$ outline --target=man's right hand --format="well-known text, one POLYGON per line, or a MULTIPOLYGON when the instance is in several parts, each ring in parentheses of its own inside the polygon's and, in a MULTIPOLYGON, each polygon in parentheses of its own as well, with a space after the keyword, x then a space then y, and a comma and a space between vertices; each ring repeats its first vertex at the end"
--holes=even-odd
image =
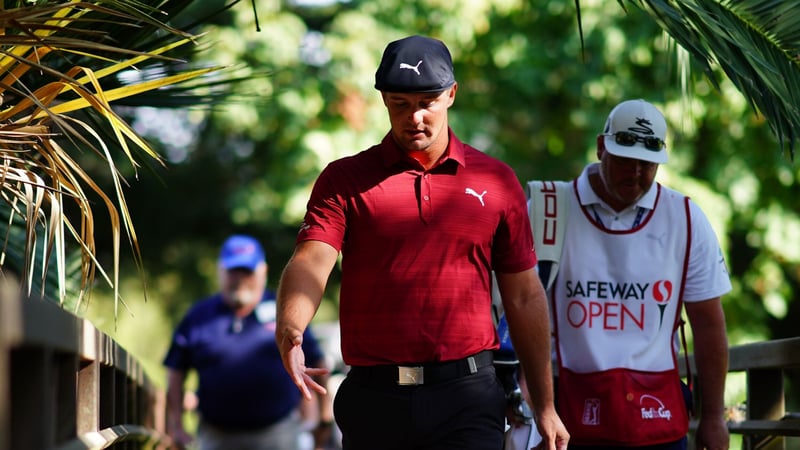
POLYGON ((310 389, 322 395, 327 395, 327 389, 318 383, 313 378, 314 376, 327 375, 330 371, 325 368, 319 368, 307 367, 305 363, 305 356, 302 347, 302 333, 290 338, 290 333, 285 333, 283 338, 280 342, 280 350, 283 363, 285 368, 296 385, 306 400, 312 400, 310 389))

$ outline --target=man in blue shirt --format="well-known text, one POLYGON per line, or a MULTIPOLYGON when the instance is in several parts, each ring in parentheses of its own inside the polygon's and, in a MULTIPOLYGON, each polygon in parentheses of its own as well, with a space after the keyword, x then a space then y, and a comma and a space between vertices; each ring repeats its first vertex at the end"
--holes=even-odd
MULTIPOLYGON (((183 448, 193 440, 182 425, 184 385, 188 371, 196 370, 199 382, 197 395, 200 418, 197 435, 199 450, 292 450, 299 449, 299 437, 302 433, 302 423, 299 411, 301 396, 283 366, 275 340, 275 325, 276 311, 274 297, 266 288, 268 267, 262 246, 254 237, 234 234, 223 243, 219 259, 220 292, 200 301, 191 307, 176 329, 164 363, 168 370, 167 430, 177 448, 183 448)), ((323 355, 316 339, 309 331, 303 337, 303 348, 311 367, 325 367, 323 355)), ((332 420, 330 408, 322 408, 319 415, 320 423, 329 424, 332 420)))

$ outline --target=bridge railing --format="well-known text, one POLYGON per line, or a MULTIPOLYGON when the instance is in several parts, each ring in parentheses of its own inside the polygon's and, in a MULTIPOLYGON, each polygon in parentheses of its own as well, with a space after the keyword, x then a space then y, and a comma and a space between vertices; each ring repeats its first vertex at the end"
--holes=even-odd
POLYGON ((136 360, 108 336, 99 331, 86 320, 77 317, 42 299, 0 298, 0 320, 0 450, 67 450, 112 448, 117 449, 158 449, 167 447, 169 441, 164 434, 164 394, 149 381, 136 360))
MULTIPOLYGON (((742 435, 742 450, 769 449, 785 449, 788 436, 800 436, 800 413, 786 411, 786 399, 785 382, 788 371, 800 368, 800 337, 734 346, 729 349, 729 373, 740 372, 744 373, 746 378, 746 399, 744 407, 744 418, 728 421, 728 427, 731 433, 742 435)), ((689 356, 692 374, 696 374, 693 356, 689 356)), ((681 371, 685 376, 686 368, 683 359, 681 359, 681 371)), ((695 397, 700 394, 696 390, 695 397)))

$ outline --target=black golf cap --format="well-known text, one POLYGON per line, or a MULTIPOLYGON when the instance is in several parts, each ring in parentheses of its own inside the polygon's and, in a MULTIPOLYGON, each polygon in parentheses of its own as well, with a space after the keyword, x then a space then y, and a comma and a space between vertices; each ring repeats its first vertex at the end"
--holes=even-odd
POLYGON ((455 82, 451 55, 444 43, 436 39, 415 35, 389 43, 384 51, 381 62, 375 74, 375 88, 380 91, 405 93, 412 92, 437 92, 451 87, 455 82))

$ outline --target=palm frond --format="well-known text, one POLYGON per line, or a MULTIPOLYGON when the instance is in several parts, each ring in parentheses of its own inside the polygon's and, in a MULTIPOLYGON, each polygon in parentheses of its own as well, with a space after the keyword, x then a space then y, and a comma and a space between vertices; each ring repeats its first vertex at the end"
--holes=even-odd
MULTIPOLYGON (((184 1, 130 0, 99 1, 93 2, 70 1, 66 2, 41 1, 29 6, 0 10, 0 97, 4 102, 0 107, 0 207, 7 206, 9 231, 15 223, 25 225, 25 252, 19 278, 30 296, 34 278, 34 250, 41 247, 41 286, 45 284, 49 262, 55 259, 59 302, 65 299, 67 242, 74 242, 80 255, 80 284, 77 307, 98 273, 112 286, 118 299, 121 234, 126 234, 137 264, 141 267, 138 240, 123 192, 124 181, 115 162, 118 149, 135 170, 140 155, 161 164, 161 157, 112 108, 112 102, 157 90, 195 80, 223 67, 192 68, 180 58, 176 50, 196 43, 196 38, 157 19, 169 17, 164 7, 171 11, 188 3, 184 1), (113 267, 109 273, 98 263, 94 229, 95 223, 94 198, 100 198, 112 227, 113 267), (107 165, 114 191, 111 195, 103 191, 69 154, 89 148, 107 165), (160 68, 162 75, 127 84, 118 76, 125 70, 146 70, 150 67, 160 68), (102 120, 111 132, 111 142, 88 123, 70 115, 78 111, 89 112, 102 120)), ((0 273, 8 263, 3 252, 0 262, 0 273)))
POLYGON ((793 159, 795 142, 800 135, 800 19, 800 4, 790 0, 630 0, 649 13, 668 34, 694 57, 715 85, 713 65, 718 65, 730 80, 749 102, 756 112, 764 115, 783 149, 788 148, 793 159))
MULTIPOLYGON (((800 52, 800 3, 790 0, 627 0, 649 14, 663 30, 692 56, 715 87, 720 87, 713 66, 719 66, 732 83, 743 95, 757 114, 763 114, 777 139, 781 150, 788 148, 793 160, 795 142, 800 136, 800 52)), ((579 0, 575 0, 579 30, 583 40, 579 0)), ((616 0, 620 7, 627 12, 624 1, 616 0)))

